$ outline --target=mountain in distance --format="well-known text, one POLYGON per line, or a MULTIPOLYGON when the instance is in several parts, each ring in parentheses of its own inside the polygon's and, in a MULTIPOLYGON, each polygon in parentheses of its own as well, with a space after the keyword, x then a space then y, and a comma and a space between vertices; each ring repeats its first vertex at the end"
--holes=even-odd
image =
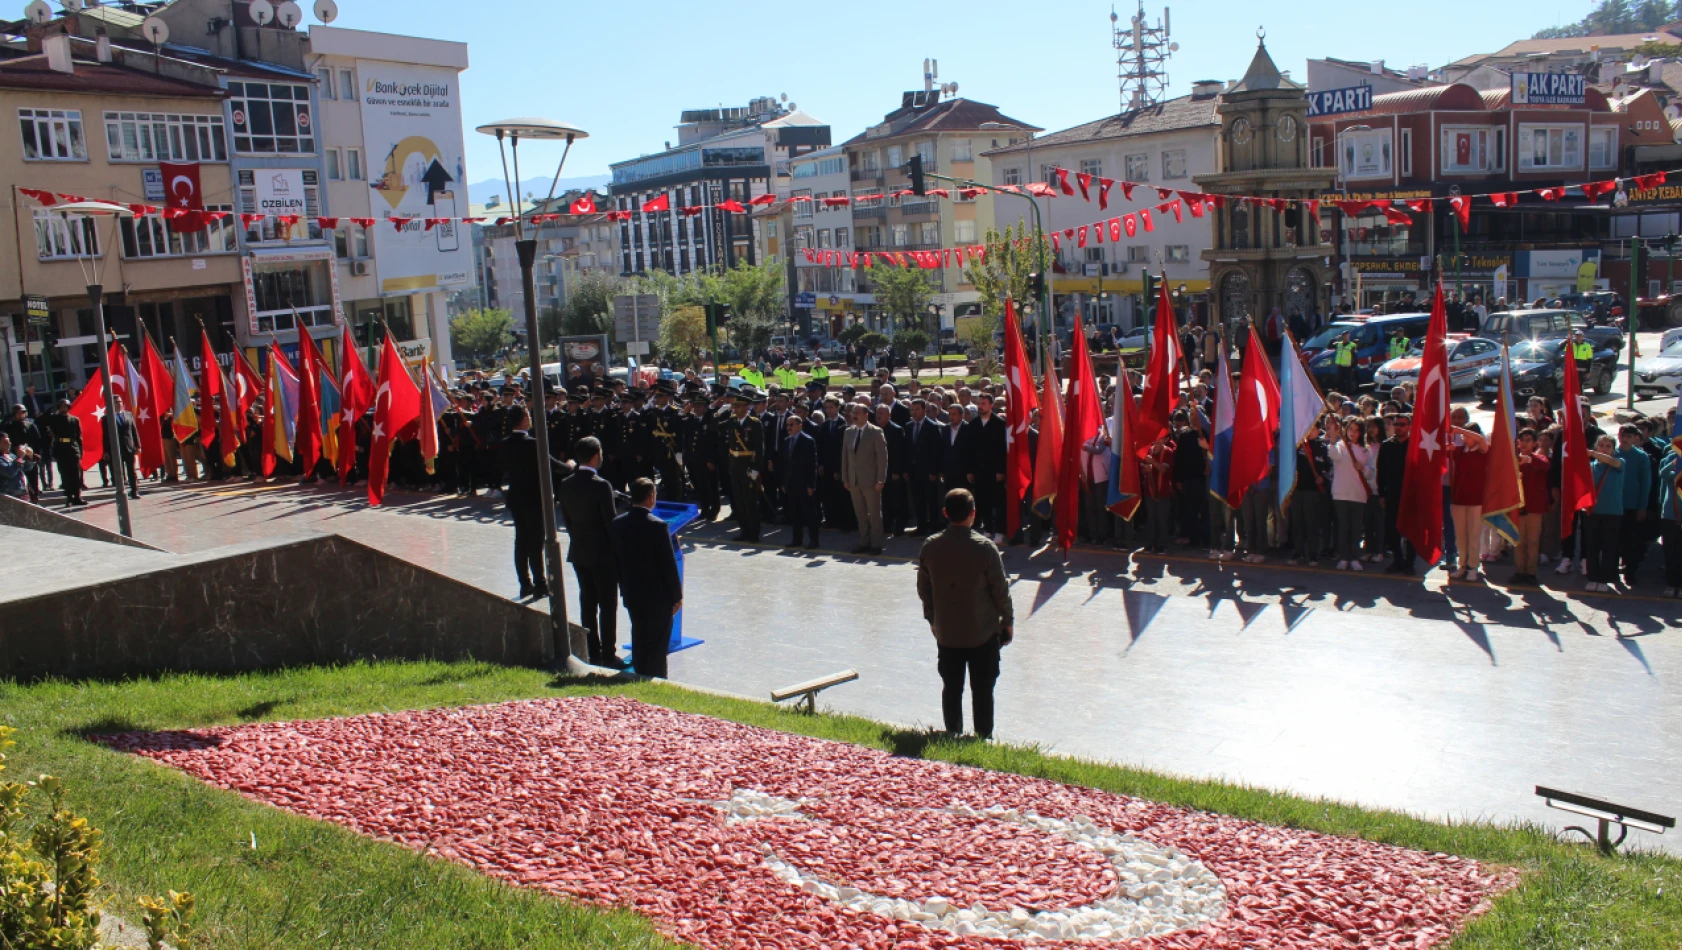
MULTIPOLYGON (((501 179, 493 179, 469 184, 470 202, 475 205, 481 205, 494 196, 506 200, 506 189, 501 179)), ((603 193, 611 177, 607 175, 577 177, 562 177, 555 186, 555 193, 559 195, 571 189, 591 188, 603 193)), ((548 195, 551 182, 551 178, 534 178, 520 182, 519 189, 522 194, 533 194, 540 200, 548 195)))

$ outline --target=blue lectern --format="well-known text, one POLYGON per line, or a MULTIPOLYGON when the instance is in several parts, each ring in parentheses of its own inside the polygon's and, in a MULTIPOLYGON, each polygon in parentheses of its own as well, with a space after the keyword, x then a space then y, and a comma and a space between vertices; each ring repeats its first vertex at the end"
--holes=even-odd
MULTIPOLYGON (((674 539, 680 530, 697 518, 699 514, 699 506, 685 503, 656 501, 652 513, 666 523, 669 533, 674 539)), ((681 609, 673 618, 668 653, 674 653, 684 649, 703 644, 703 640, 682 636, 683 613, 681 609)), ((684 555, 681 546, 674 541, 674 551, 681 584, 684 574, 684 555)), ((628 651, 631 645, 627 643, 621 646, 628 651)))

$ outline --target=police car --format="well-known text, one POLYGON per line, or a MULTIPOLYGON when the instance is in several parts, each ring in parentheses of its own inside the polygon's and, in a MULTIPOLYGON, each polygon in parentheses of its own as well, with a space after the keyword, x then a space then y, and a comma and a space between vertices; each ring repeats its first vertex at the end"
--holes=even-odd
MULTIPOLYGON (((1451 390, 1473 386, 1484 367, 1499 364, 1501 350, 1493 341, 1460 334, 1449 334, 1446 339, 1451 390)), ((1423 356, 1423 341, 1415 344, 1406 356, 1384 362, 1374 373, 1375 389, 1380 396, 1386 395, 1395 386, 1404 383, 1413 384, 1417 382, 1423 356)))
POLYGON ((1638 399, 1650 397, 1673 397, 1682 391, 1682 338, 1678 338, 1662 349, 1658 356, 1640 360, 1636 363, 1634 382, 1635 395, 1638 399))

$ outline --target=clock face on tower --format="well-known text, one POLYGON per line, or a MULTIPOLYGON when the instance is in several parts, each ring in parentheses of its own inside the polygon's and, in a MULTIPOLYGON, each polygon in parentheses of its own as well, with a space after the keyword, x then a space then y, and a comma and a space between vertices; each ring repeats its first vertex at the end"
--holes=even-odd
POLYGON ((1234 142, 1241 145, 1249 143, 1252 136, 1252 130, 1249 121, 1243 117, 1239 117, 1232 123, 1232 134, 1234 142))
POLYGON ((1287 115, 1279 118, 1277 125, 1277 134, 1279 139, 1284 142, 1291 142, 1297 133, 1297 125, 1294 117, 1287 115))

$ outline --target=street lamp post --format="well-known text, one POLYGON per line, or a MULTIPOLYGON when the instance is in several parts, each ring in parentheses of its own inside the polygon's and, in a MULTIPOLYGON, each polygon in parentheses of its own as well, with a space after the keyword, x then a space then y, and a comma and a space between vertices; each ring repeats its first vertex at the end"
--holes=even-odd
POLYGON ((99 237, 97 226, 92 224, 83 232, 80 220, 72 222, 72 216, 96 219, 109 218, 114 222, 108 233, 108 241, 95 248, 85 248, 86 253, 77 258, 83 273, 91 308, 94 314, 98 342, 97 346, 104 407, 104 440, 115 493, 119 530, 123 536, 133 538, 133 530, 127 492, 132 486, 125 487, 109 353, 110 341, 103 304, 103 291, 99 265, 106 246, 116 235, 115 219, 121 215, 133 215, 126 206, 104 201, 80 201, 56 206, 68 233, 77 234, 84 243, 91 236, 97 244, 99 237))
POLYGON ((553 201, 554 191, 573 141, 587 137, 587 133, 566 123, 542 118, 516 118, 479 126, 477 132, 494 136, 499 143, 507 192, 512 198, 528 345, 528 364, 532 389, 532 430, 536 444, 540 474, 538 481, 544 537, 544 555, 551 623, 557 662, 572 654, 552 479, 549 475, 550 450, 547 425, 541 414, 544 402, 541 344, 535 295, 536 236, 526 236, 521 200, 516 190, 519 179, 518 146, 520 139, 544 141, 565 140, 565 147, 554 176, 545 208, 553 201), (509 176, 509 152, 513 160, 513 177, 509 176))

